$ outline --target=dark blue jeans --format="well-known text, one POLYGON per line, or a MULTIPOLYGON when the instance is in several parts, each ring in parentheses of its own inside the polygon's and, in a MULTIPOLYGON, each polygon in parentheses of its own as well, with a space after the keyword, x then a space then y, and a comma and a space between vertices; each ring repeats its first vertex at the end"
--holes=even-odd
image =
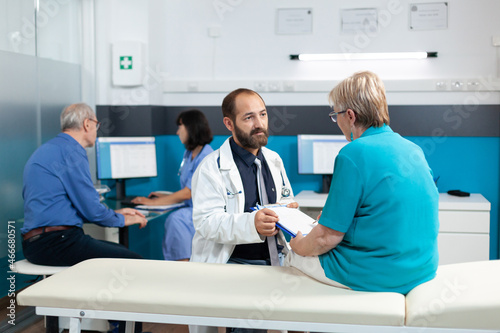
MULTIPOLYGON (((95 258, 118 258, 143 259, 140 255, 127 249, 125 246, 112 242, 97 240, 89 236, 84 234, 83 229, 76 227, 75 228, 59 231, 54 231, 41 234, 23 241, 22 245, 25 258, 29 261, 35 264, 54 266, 71 266, 85 260, 95 258)), ((121 321, 113 321, 111 326, 117 326, 111 331, 119 333, 125 332, 125 322, 121 321)), ((136 321, 135 326, 135 332, 142 332, 142 323, 136 321)))
POLYGON ((54 266, 71 266, 85 260, 95 258, 118 258, 143 259, 140 255, 131 251, 122 245, 107 241, 97 240, 85 234, 81 228, 76 227, 67 230, 47 232, 30 238, 22 242, 24 257, 29 261, 35 264, 54 266))

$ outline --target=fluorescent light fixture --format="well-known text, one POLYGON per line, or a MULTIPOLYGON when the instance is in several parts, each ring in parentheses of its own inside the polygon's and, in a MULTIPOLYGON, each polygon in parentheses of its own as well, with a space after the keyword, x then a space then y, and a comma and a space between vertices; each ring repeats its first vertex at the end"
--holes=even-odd
POLYGON ((437 58, 437 52, 392 52, 390 53, 347 53, 325 54, 304 54, 290 55, 291 60, 311 61, 346 60, 384 60, 407 59, 416 59, 437 58))

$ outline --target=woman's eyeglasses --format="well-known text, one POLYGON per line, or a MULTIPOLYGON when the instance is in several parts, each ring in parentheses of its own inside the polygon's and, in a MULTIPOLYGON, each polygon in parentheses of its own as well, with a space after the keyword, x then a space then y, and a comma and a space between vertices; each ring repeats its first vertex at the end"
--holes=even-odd
POLYGON ((333 111, 329 113, 329 116, 334 123, 338 122, 337 121, 337 116, 340 114, 347 112, 347 110, 343 110, 345 111, 341 111, 337 112, 333 111))

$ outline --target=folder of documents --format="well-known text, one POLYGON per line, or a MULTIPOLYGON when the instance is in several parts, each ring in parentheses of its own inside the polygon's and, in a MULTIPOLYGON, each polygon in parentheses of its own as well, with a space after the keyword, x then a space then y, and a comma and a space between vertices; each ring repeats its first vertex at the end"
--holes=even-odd
POLYGON ((289 234, 293 237, 295 237, 299 230, 303 235, 307 235, 317 224, 317 221, 301 211, 295 208, 279 207, 268 207, 279 215, 279 220, 276 224, 280 229, 289 234))

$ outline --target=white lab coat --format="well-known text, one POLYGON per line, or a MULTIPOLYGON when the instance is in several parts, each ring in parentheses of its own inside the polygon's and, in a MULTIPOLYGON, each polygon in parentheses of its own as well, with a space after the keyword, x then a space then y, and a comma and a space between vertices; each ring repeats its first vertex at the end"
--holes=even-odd
MULTIPOLYGON (((265 237, 258 234, 254 222, 255 213, 244 213, 245 194, 238 168, 234 161, 228 138, 219 149, 205 157, 198 167, 192 180, 193 220, 195 232, 193 240, 191 262, 226 263, 230 257, 236 245, 243 244, 264 242, 265 237)), ((282 161, 279 155, 275 152, 263 147, 262 152, 269 166, 277 194, 277 202, 285 204, 293 201, 293 193, 282 161), (282 187, 290 189, 290 195, 286 198, 282 196, 282 187)), ((279 243, 285 246, 284 252, 287 253, 287 244, 281 230, 278 239, 279 243)))

